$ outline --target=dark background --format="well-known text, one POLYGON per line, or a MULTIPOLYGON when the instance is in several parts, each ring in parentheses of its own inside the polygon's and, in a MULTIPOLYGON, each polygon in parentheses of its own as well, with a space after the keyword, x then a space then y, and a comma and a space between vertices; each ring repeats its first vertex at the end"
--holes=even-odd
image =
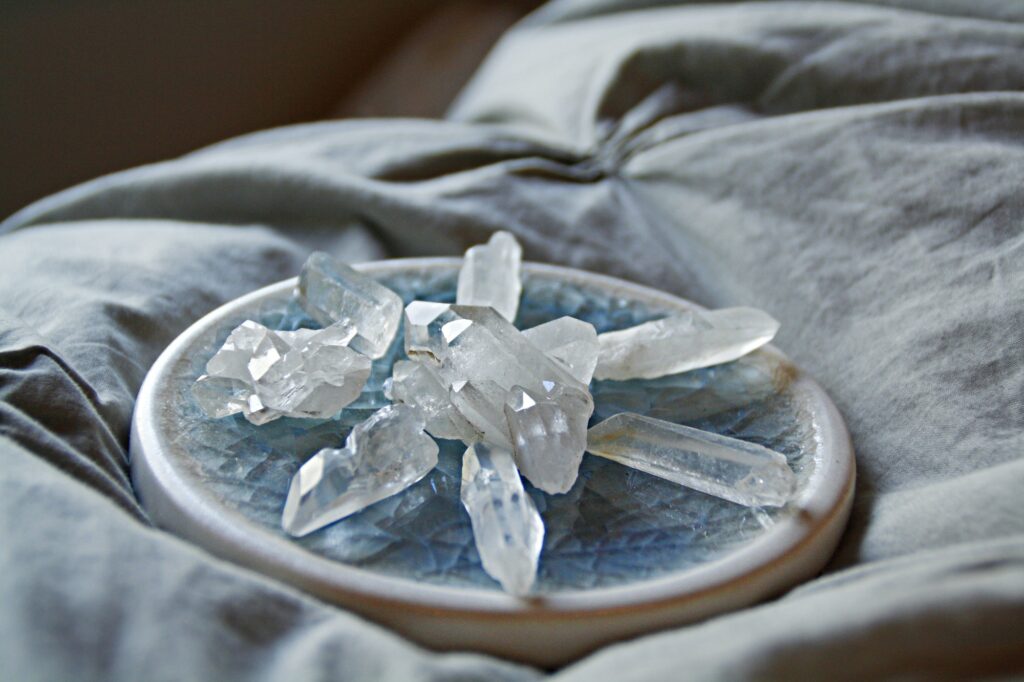
POLYGON ((353 116, 439 116, 503 30, 538 3, 527 0, 156 0, 1 0, 0 15, 0 216, 4 216, 47 194, 109 172, 178 155, 213 142, 250 131, 304 121, 353 116))

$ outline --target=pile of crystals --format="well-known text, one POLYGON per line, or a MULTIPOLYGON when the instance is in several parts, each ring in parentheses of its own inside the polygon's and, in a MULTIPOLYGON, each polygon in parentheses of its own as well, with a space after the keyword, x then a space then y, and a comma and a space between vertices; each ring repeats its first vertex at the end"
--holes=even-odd
MULTIPOLYGON (((422 479, 438 462, 437 438, 461 440, 465 445, 461 493, 484 569, 510 594, 527 595, 534 584, 544 535, 542 518, 522 483, 522 476, 548 495, 566 493, 575 483, 584 451, 745 506, 783 506, 794 493, 796 480, 783 455, 755 444, 632 413, 619 413, 587 429, 595 405, 588 386, 592 379, 654 378, 735 360, 770 341, 779 324, 764 312, 748 308, 688 312, 599 335, 591 324, 568 316, 522 331, 513 326, 521 294, 521 248, 512 235, 498 231, 488 243, 468 249, 459 274, 455 304, 415 301, 404 307, 404 359, 396 362, 384 390, 390 404, 353 428, 342 448, 326 448, 313 455, 294 475, 283 511, 282 528, 292 536, 306 535, 398 493, 422 479)), ((383 357, 402 324, 403 306, 397 293, 322 253, 314 253, 303 267, 296 293, 300 306, 325 328, 320 330, 274 331, 249 320, 234 330, 192 388, 199 405, 212 418, 239 413, 256 425, 281 417, 330 418, 358 397, 370 373, 372 360, 383 357)))

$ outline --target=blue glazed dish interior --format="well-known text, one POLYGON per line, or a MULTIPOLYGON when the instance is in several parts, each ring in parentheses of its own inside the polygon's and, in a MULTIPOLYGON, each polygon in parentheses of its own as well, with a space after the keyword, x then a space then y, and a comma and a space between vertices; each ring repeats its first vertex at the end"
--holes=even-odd
MULTIPOLYGON (((548 495, 525 484, 543 517, 546 530, 536 589, 541 593, 619 586, 660 577, 726 556, 765 532, 785 510, 749 508, 697 492, 588 454, 584 458, 578 482, 566 495, 548 495)), ((381 390, 395 360, 403 358, 401 330, 388 355, 374 363, 372 375, 361 397, 331 420, 282 419, 257 427, 237 416, 216 420, 204 416, 191 396, 190 387, 235 325, 252 318, 274 329, 317 328, 288 294, 267 299, 205 331, 173 368, 165 431, 192 481, 250 520, 285 538, 279 519, 292 475, 306 459, 323 447, 340 447, 351 427, 388 402, 381 390)), ((468 517, 459 501, 463 443, 441 440, 439 467, 406 491, 294 542, 317 555, 377 573, 451 587, 500 588, 482 569, 468 517)), ((813 427, 789 392, 793 370, 773 353, 756 352, 736 362, 652 380, 596 381, 590 386, 596 403, 592 424, 623 411, 636 412, 762 444, 783 453, 804 485, 812 467, 813 427)), ((601 332, 628 327, 666 315, 671 310, 624 297, 611 288, 526 271, 517 327, 528 328, 567 314, 588 321, 601 332)), ((397 270, 377 278, 406 300, 453 301, 457 273, 454 267, 397 270)))

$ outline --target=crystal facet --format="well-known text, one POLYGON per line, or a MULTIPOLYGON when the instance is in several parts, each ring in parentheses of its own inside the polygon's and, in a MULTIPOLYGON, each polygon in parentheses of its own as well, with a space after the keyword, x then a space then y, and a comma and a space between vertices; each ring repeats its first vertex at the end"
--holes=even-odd
POLYGON ((401 320, 402 300, 396 293, 323 252, 315 252, 307 260, 301 272, 297 289, 298 300, 302 308, 312 317, 325 326, 344 321, 356 331, 349 345, 370 358, 378 359, 385 354, 396 334, 401 320))
POLYGON ((795 491, 796 478, 782 454, 756 444, 632 413, 619 413, 589 429, 587 450, 594 454, 706 493, 748 506, 783 506, 795 491))
POLYGON ((565 316, 523 331, 523 335, 536 347, 544 352, 548 357, 561 362, 580 383, 589 384, 592 378, 597 364, 600 347, 596 330, 592 324, 569 316, 565 316))
POLYGON ((573 487, 587 443, 587 427, 588 419, 593 410, 593 401, 588 392, 549 382, 546 391, 542 393, 528 391, 520 386, 513 387, 504 409, 512 441, 515 459, 521 473, 536 487, 550 494, 566 493, 573 487))
POLYGON ((451 320, 450 304, 424 301, 412 301, 405 309, 405 329, 404 346, 407 356, 414 360, 439 365, 441 356, 445 354, 446 344, 445 337, 442 333, 442 328, 446 322, 451 320))
POLYGON ((251 423, 260 424, 285 416, 305 418, 330 418, 358 397, 370 374, 370 359, 345 346, 353 338, 354 329, 342 322, 322 330, 273 331, 258 323, 247 321, 238 326, 207 364, 207 373, 198 378, 191 391, 206 415, 218 418, 241 412, 251 423))
POLYGON ((778 330, 780 324, 765 312, 751 308, 729 308, 704 312, 694 311, 649 322, 623 330, 599 334, 600 354, 595 373, 595 378, 619 380, 638 378, 654 378, 732 361, 769 342, 778 330))
POLYGON ((477 547, 485 571, 498 581, 507 592, 521 596, 529 592, 535 580, 544 534, 544 526, 538 510, 524 489, 511 452, 479 443, 468 447, 463 458, 461 500, 470 517, 477 547))
POLYGON ((307 461, 293 477, 282 515, 282 528, 292 536, 302 536, 359 511, 374 503, 398 493, 421 479, 437 465, 439 447, 424 431, 424 417, 418 409, 404 405, 392 405, 380 409, 363 422, 354 427, 342 449, 324 448, 307 461))
POLYGON ((522 249, 512 234, 504 231, 498 231, 493 234, 487 244, 476 245, 466 251, 458 279, 456 302, 461 305, 488 306, 493 308, 508 321, 514 321, 518 309, 522 288, 520 277, 521 257, 522 249))

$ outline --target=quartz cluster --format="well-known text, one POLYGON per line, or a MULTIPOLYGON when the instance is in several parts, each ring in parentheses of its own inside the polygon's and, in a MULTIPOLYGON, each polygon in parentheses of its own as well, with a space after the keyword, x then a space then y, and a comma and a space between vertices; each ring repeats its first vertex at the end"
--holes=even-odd
POLYGON ((206 373, 198 378, 191 391, 206 415, 217 418, 241 412, 253 424, 262 424, 284 416, 311 418, 330 418, 359 396, 370 374, 371 359, 347 347, 356 330, 347 323, 333 324, 322 330, 273 331, 253 321, 246 321, 233 330, 222 347, 206 364, 206 373))
POLYGON ((383 390, 390 402, 352 430, 342 448, 325 448, 314 455, 294 474, 283 512, 282 527, 291 535, 302 536, 359 511, 418 482, 437 464, 438 447, 433 438, 464 442, 461 500, 468 514, 483 567, 509 594, 526 595, 534 584, 544 536, 543 520, 522 479, 547 494, 567 493, 576 482, 585 451, 742 505, 783 506, 795 491, 795 478, 782 455, 754 444, 631 413, 617 414, 587 429, 594 410, 591 379, 653 378, 734 360, 771 340, 779 324, 760 310, 742 308, 680 314, 602 335, 585 321, 566 316, 523 331, 514 326, 521 294, 521 247, 510 233, 496 232, 487 243, 469 248, 460 271, 455 304, 414 301, 403 307, 402 298, 379 283, 323 253, 312 254, 301 272, 296 300, 324 330, 272 331, 250 320, 234 330, 192 389, 199 404, 212 418, 239 413, 258 425, 279 417, 331 418, 359 395, 370 373, 372 360, 385 356, 404 322, 404 358, 395 362, 383 390))
MULTIPOLYGON (((419 365, 416 377, 429 376, 438 399, 428 406, 419 400, 419 405, 428 411, 430 422, 452 418, 459 424, 455 432, 466 443, 480 441, 512 453, 520 471, 539 489, 552 494, 567 492, 573 485, 586 445, 586 428, 594 406, 588 387, 590 371, 572 371, 565 362, 549 355, 491 307, 441 304, 415 301, 406 307, 405 348, 407 356, 419 365)), ((592 369, 597 357, 597 335, 592 325, 582 322, 590 331, 589 357, 581 362, 592 369)), ((393 396, 409 395, 415 392, 396 375, 389 390, 393 396)))

